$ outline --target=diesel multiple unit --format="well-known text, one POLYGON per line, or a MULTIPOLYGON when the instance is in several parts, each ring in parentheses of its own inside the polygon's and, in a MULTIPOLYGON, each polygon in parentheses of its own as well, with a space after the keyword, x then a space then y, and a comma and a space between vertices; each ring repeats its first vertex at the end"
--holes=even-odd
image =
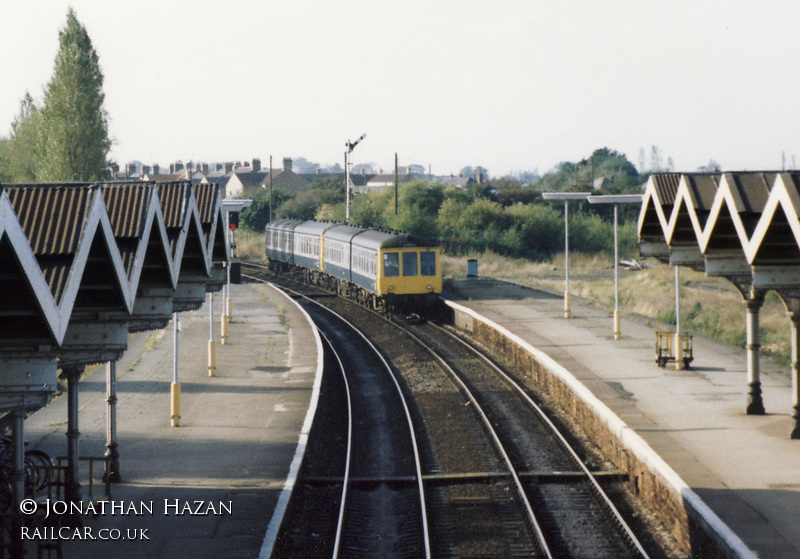
POLYGON ((341 294, 375 310, 386 312, 424 308, 437 300, 442 286, 439 249, 436 243, 428 239, 403 233, 369 229, 329 222, 305 221, 283 219, 270 222, 266 227, 266 255, 271 269, 277 273, 291 271, 307 282, 341 294))

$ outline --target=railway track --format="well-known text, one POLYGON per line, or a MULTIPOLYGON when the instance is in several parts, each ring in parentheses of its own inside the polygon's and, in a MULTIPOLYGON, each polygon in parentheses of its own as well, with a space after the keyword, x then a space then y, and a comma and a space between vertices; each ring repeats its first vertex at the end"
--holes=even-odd
MULTIPOLYGON (((645 550, 603 489, 608 480, 620 480, 620 472, 591 472, 580 453, 573 450, 532 397, 496 364, 468 346, 462 339, 432 324, 390 322, 337 297, 324 296, 325 304, 343 313, 370 336, 391 361, 404 392, 413 398, 410 406, 418 432, 423 469, 419 479, 429 504, 431 553, 438 557, 484 556, 489 557, 665 557, 650 538, 645 550)), ((344 487, 359 487, 370 483, 369 476, 352 475, 344 487)), ((410 475, 382 479, 396 486, 408 486, 413 479, 410 475)), ((307 475, 307 481, 322 486, 325 476, 307 475)), ((341 483, 342 473, 335 473, 328 481, 341 483)), ((337 501, 346 510, 345 503, 347 496, 337 501)), ((366 385, 352 391, 375 389, 366 385)), ((341 359, 345 370, 351 366, 341 359)), ((339 397, 339 410, 344 399, 339 397)))
POLYGON ((505 462, 529 514, 541 554, 546 557, 592 557, 597 558, 650 557, 604 490, 601 484, 563 434, 531 396, 511 375, 463 339, 439 326, 425 324, 408 326, 408 330, 420 343, 435 352, 442 365, 459 385, 483 420, 505 462))
MULTIPOLYGON (((308 557, 431 557, 425 495, 418 446, 408 404, 391 367, 373 343, 343 317, 303 294, 291 292, 312 318, 325 339, 330 356, 328 363, 334 362, 342 380, 346 405, 337 405, 340 418, 346 415, 345 443, 344 455, 339 457, 343 463, 340 469, 327 453, 320 473, 315 463, 310 463, 300 476, 300 482, 310 488, 323 486, 322 494, 312 490, 309 496, 298 497, 315 508, 313 515, 300 514, 299 527, 288 525, 282 530, 287 534, 279 538, 277 556, 308 557), (336 517, 334 538, 330 538, 330 517, 336 517), (314 504, 322 495, 323 505, 314 504), (327 470, 333 466, 333 475, 327 470), (328 538, 319 537, 327 532, 328 538)), ((305 508, 294 505, 295 512, 305 508)))

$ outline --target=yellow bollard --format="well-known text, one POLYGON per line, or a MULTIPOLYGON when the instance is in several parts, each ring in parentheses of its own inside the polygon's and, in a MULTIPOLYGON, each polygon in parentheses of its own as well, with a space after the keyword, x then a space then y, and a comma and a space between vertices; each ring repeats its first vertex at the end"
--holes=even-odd
POLYGON ((221 318, 220 341, 221 345, 226 345, 227 338, 228 334, 228 328, 229 320, 228 315, 223 314, 221 318))
POLYGON ((571 317, 570 306, 570 295, 568 291, 565 291, 564 296, 564 318, 569 318, 571 317))
POLYGON ((224 314, 229 318, 229 320, 232 315, 232 301, 230 297, 227 297, 225 301, 225 312, 224 314))
POLYGON ((613 315, 614 333, 614 339, 616 340, 620 339, 621 335, 620 320, 620 311, 615 310, 613 315))
POLYGON ((171 383, 171 423, 172 427, 178 427, 180 424, 180 383, 171 383))
POLYGON ((215 375, 216 369, 216 361, 215 342, 211 340, 208 343, 208 376, 211 377, 215 375))

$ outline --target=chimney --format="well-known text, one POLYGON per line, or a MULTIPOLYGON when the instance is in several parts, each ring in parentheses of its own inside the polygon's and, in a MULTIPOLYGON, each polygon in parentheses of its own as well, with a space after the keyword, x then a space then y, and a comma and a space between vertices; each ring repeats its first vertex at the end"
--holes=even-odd
POLYGON ((151 167, 146 165, 143 165, 142 168, 142 175, 151 173, 151 167))
POLYGON ((209 167, 208 163, 203 163, 202 166, 202 172, 207 175, 209 171, 209 167))
POLYGON ((283 158, 283 171, 286 172, 291 172, 292 170, 292 159, 290 158, 283 158))
POLYGON ((224 165, 225 174, 228 174, 232 172, 233 170, 233 163, 231 162, 226 162, 224 165))
POLYGON ((171 163, 169 169, 169 174, 174 174, 175 172, 175 164, 173 163, 171 163))
POLYGON ((159 164, 155 163, 153 165, 153 175, 159 175, 160 169, 160 168, 159 164))
POLYGON ((261 164, 260 159, 256 158, 255 157, 252 161, 252 172, 256 172, 260 171, 261 167, 261 164))

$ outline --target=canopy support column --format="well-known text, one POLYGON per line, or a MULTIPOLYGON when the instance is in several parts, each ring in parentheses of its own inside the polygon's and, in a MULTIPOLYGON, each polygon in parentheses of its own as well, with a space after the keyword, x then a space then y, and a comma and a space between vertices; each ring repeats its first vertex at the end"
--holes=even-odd
POLYGON ((763 404, 760 377, 760 350, 759 313, 764 301, 764 293, 752 291, 746 302, 747 310, 747 370, 748 392, 748 402, 746 410, 747 415, 765 415, 766 411, 763 404))

